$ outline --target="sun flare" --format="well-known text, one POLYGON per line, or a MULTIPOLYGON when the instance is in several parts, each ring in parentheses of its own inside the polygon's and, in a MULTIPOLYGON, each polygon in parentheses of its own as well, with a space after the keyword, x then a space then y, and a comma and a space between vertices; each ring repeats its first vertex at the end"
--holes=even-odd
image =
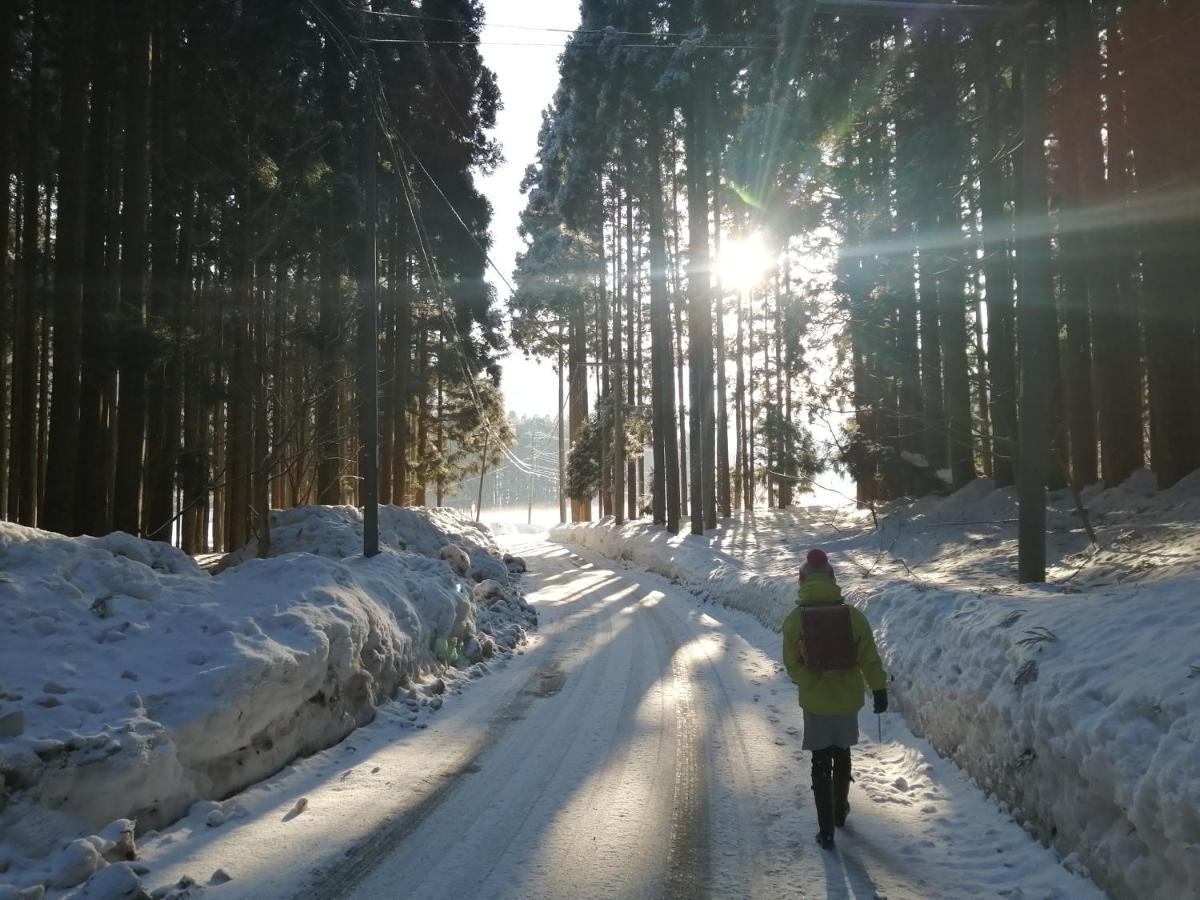
POLYGON ((757 231, 730 241, 722 247, 718 260, 718 273, 724 287, 740 291, 747 291, 759 286, 776 264, 776 257, 768 248, 763 235, 757 231))

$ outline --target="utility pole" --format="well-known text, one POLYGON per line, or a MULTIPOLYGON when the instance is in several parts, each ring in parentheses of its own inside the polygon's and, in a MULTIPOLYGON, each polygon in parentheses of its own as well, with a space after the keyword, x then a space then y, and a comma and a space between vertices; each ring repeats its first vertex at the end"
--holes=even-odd
POLYGON ((480 475, 478 487, 475 522, 480 522, 484 481, 487 471, 487 457, 491 433, 485 422, 484 444, 480 464, 480 475))
POLYGON ((565 524, 567 520, 566 502, 565 459, 566 454, 564 412, 565 408, 564 385, 564 366, 563 329, 560 324, 558 347, 558 469, 559 475, 558 492, 560 524, 565 524))
POLYGON ((364 172, 366 196, 362 269, 360 281, 360 322, 362 357, 360 372, 360 470, 364 528, 363 551, 365 558, 379 554, 378 519, 378 311, 377 288, 377 157, 375 116, 370 92, 375 73, 373 52, 368 49, 363 52, 362 88, 361 97, 363 121, 364 172))

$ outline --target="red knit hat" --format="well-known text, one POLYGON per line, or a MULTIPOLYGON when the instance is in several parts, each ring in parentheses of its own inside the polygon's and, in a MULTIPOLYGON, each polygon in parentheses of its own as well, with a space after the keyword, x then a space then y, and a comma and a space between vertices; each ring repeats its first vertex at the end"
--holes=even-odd
POLYGON ((824 551, 818 548, 814 548, 809 551, 806 558, 807 564, 814 569, 824 569, 829 563, 827 555, 824 551))

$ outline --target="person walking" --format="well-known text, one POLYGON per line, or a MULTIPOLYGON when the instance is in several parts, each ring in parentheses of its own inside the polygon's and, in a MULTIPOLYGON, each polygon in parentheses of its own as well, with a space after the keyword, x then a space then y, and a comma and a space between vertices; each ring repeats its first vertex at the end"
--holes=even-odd
POLYGON ((796 607, 787 615, 783 627, 783 659, 788 675, 797 686, 804 726, 803 749, 812 751, 812 788, 818 823, 817 843, 826 850, 835 848, 834 828, 844 826, 849 809, 848 795, 851 778, 850 747, 858 742, 858 713, 864 704, 864 685, 873 692, 875 714, 887 711, 887 682, 869 622, 860 610, 845 604, 828 556, 822 549, 810 549, 799 573, 799 587, 796 607))

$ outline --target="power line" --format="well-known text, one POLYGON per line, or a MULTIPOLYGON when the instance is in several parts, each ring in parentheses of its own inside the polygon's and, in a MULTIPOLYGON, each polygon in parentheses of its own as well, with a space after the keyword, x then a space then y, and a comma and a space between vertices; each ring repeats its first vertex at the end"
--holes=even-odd
POLYGON ((618 47, 623 49, 690 50, 732 50, 771 51, 783 48, 780 44, 721 44, 705 43, 686 39, 678 42, 654 43, 636 43, 622 42, 615 44, 570 42, 565 44, 541 42, 433 39, 416 38, 362 38, 367 43, 388 45, 465 46, 543 47, 561 50, 590 49, 608 49, 618 47))
MULTIPOLYGON (((579 35, 647 37, 694 37, 697 32, 647 31, 628 31, 609 26, 602 28, 587 28, 581 27, 573 29, 544 26, 495 23, 484 21, 484 28, 579 35)), ((425 21, 461 25, 466 23, 461 19, 442 18, 415 14, 408 14, 378 11, 370 11, 370 15, 385 18, 425 21)), ((701 32, 711 37, 761 38, 771 39, 772 35, 734 32, 725 33, 701 32)))
MULTIPOLYGON (((391 127, 394 123, 381 80, 377 73, 374 82, 366 86, 376 117, 381 122, 397 171, 401 173, 406 202, 415 227, 421 254, 431 279, 442 295, 446 295, 444 284, 438 268, 426 244, 428 240, 409 175, 409 171, 395 142, 399 142, 407 152, 408 157, 418 166, 487 261, 513 291, 513 287, 492 260, 436 180, 397 129, 391 127)), ((547 470, 540 470, 516 456, 504 443, 488 420, 484 407, 477 394, 471 368, 462 351, 463 340, 453 316, 443 313, 443 317, 454 333, 452 348, 462 370, 467 390, 482 425, 511 464, 528 476, 557 481, 557 473, 549 474, 547 470)))
MULTIPOLYGON (((375 70, 373 79, 364 81, 364 95, 384 133, 397 170, 401 175, 407 206, 416 232, 419 248, 432 281, 442 294, 446 296, 444 284, 427 246, 427 236, 420 215, 408 168, 404 163, 395 144, 396 138, 400 141, 445 202, 460 224, 496 271, 503 276, 435 180, 399 133, 393 120, 379 73, 375 70)), ((444 320, 451 326, 456 338, 454 349, 462 369, 469 395, 483 425, 501 448, 507 450, 487 418, 484 408, 475 391, 474 376, 462 352, 462 337, 453 318, 443 313, 444 320)), ((324 20, 326 33, 331 40, 341 39, 339 51, 348 67, 357 71, 357 65, 346 50, 351 44, 349 36, 312 0, 308 0, 309 5, 324 20)))
POLYGON ((936 2, 932 0, 816 0, 814 13, 830 15, 896 15, 916 17, 1018 16, 1026 14, 1036 3, 1031 2, 1000 4, 936 2))

